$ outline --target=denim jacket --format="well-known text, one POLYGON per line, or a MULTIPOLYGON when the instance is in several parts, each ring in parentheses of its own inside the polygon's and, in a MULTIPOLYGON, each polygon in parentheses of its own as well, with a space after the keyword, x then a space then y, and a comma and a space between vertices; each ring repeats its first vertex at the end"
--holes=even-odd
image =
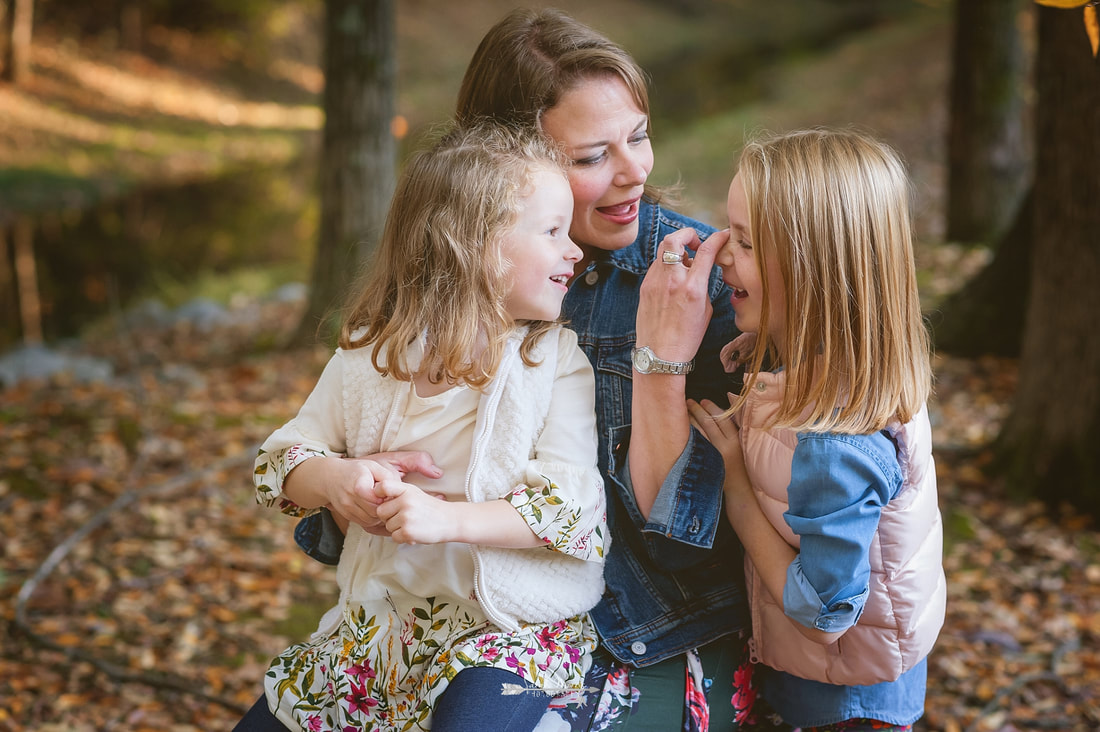
MULTIPOLYGON (((620 660, 638 666, 648 666, 749 626, 740 544, 724 516, 722 505, 723 461, 717 450, 693 427, 687 446, 662 486, 647 523, 643 518, 630 487, 627 456, 631 418, 632 372, 630 353, 635 344, 635 327, 641 283, 665 235, 692 225, 704 239, 713 229, 643 199, 639 214, 639 233, 635 243, 621 250, 597 253, 597 259, 571 283, 562 312, 595 370, 599 465, 605 480, 611 543, 605 565, 605 594, 591 614, 599 631, 602 646, 620 660)), ((716 268, 710 278, 710 293, 714 314, 695 360, 696 368, 687 378, 687 397, 725 403, 727 392, 740 390, 720 364, 719 351, 736 331, 729 292, 716 268)))
MULTIPOLYGON (((715 230, 644 199, 640 205, 638 239, 625 249, 597 253, 597 258, 571 284, 561 313, 595 370, 599 468, 604 478, 611 543, 605 562, 605 594, 591 613, 604 647, 620 660, 636 666, 648 666, 750 626, 743 571, 743 550, 724 516, 722 505, 723 461, 717 450, 693 427, 687 446, 662 486, 648 521, 642 517, 630 485, 627 456, 631 420, 632 370, 630 353, 635 344, 635 327, 641 283, 664 236, 690 225, 704 238, 715 230)), ((741 385, 726 374, 719 359, 720 348, 737 334, 729 292, 716 268, 709 279, 713 316, 687 382, 687 397, 725 403, 727 392, 738 392, 741 385)), ((339 556, 340 537, 331 535, 335 528, 324 511, 301 520, 294 536, 305 552, 319 560, 334 564, 339 556)))

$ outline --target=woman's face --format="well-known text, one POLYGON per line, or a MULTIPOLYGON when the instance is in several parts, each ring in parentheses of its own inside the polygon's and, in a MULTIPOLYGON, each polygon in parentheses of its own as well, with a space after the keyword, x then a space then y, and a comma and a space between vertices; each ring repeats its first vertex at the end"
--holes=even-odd
POLYGON ((648 117, 638 106, 625 83, 615 75, 600 75, 583 80, 563 95, 557 105, 541 114, 542 131, 564 147, 574 163, 568 174, 574 199, 574 213, 570 236, 583 249, 617 250, 630 245, 637 237, 639 204, 645 183, 653 165, 653 153, 647 130, 648 117))

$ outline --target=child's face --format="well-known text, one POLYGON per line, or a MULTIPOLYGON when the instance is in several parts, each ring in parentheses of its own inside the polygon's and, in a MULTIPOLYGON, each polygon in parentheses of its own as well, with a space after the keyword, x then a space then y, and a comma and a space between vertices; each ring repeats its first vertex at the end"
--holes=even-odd
POLYGON ((546 167, 537 169, 531 179, 531 190, 521 201, 521 210, 515 225, 504 235, 503 254, 511 264, 509 290, 505 300, 506 310, 514 320, 554 320, 559 316, 568 281, 572 277, 574 264, 581 258, 582 252, 569 236, 573 210, 573 198, 568 181, 560 171, 546 167))
MULTIPOLYGON (((727 210, 731 232, 729 240, 717 254, 716 263, 722 268, 723 279, 733 290, 731 301, 735 314, 735 324, 743 332, 759 333, 761 313, 764 300, 764 290, 759 268, 754 254, 752 234, 749 227, 749 215, 744 187, 739 173, 734 178, 730 186, 727 202, 727 210)), ((780 344, 785 318, 784 288, 777 265, 769 263, 769 334, 775 343, 780 344)))

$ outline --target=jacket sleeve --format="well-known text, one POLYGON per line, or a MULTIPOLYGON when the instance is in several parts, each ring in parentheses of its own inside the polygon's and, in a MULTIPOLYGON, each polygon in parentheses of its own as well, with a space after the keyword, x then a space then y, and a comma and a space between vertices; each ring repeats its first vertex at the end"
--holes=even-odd
POLYGON ((597 440, 594 404, 594 376, 588 360, 576 344, 576 336, 562 328, 557 370, 545 425, 537 441, 534 458, 528 462, 525 483, 517 487, 506 498, 550 549, 568 554, 584 560, 602 562, 607 534, 604 492, 597 464, 597 440))
MULTIPOLYGON (((673 570, 709 560, 717 538, 721 534, 725 546, 728 533, 723 511, 724 463, 718 450, 693 426, 687 445, 662 484, 647 522, 643 519, 636 505, 628 506, 632 518, 645 534, 651 561, 664 569, 673 570)), ((710 286, 713 315, 695 360, 696 368, 686 379, 686 397, 697 400, 708 399, 720 405, 729 404, 729 394, 740 392, 740 377, 727 374, 721 362, 721 348, 740 333, 735 326, 729 290, 716 271, 712 276, 710 286)), ((624 496, 633 497, 625 451, 622 457, 612 455, 611 471, 625 487, 624 496)))
POLYGON ((794 455, 788 492, 789 506, 783 518, 799 537, 800 551, 788 569, 783 599, 784 613, 805 626, 831 632, 843 631, 855 624, 863 610, 868 593, 870 577, 870 549, 882 511, 901 484, 900 470, 895 463, 891 466, 873 452, 862 448, 869 437, 861 435, 801 434, 794 455))

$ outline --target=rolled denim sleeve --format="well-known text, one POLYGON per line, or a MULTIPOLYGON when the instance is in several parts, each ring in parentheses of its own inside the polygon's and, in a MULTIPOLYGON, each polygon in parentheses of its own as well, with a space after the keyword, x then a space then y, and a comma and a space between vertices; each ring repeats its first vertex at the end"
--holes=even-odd
MULTIPOLYGON (((692 426, 687 444, 662 484, 643 530, 660 534, 670 539, 692 546, 707 548, 712 547, 719 522, 723 520, 721 487, 724 476, 724 466, 717 450, 692 426)), ((630 480, 627 470, 624 478, 630 480)))
POLYGON ((721 484, 724 476, 724 464, 718 451, 698 432, 692 428, 688 443, 663 482, 648 520, 643 517, 634 500, 626 450, 612 456, 610 468, 633 520, 642 535, 648 559, 664 571, 675 571, 712 560, 716 536, 723 521, 721 484))
POLYGON ((791 483, 788 489, 789 506, 784 518, 800 539, 800 552, 788 569, 783 599, 786 615, 806 626, 828 632, 841 632, 854 625, 862 613, 869 589, 870 571, 869 553, 883 508, 901 486, 901 476, 896 461, 891 464, 892 443, 888 446, 874 445, 874 441, 890 440, 881 434, 869 436, 825 434, 800 435, 792 463, 791 483))

